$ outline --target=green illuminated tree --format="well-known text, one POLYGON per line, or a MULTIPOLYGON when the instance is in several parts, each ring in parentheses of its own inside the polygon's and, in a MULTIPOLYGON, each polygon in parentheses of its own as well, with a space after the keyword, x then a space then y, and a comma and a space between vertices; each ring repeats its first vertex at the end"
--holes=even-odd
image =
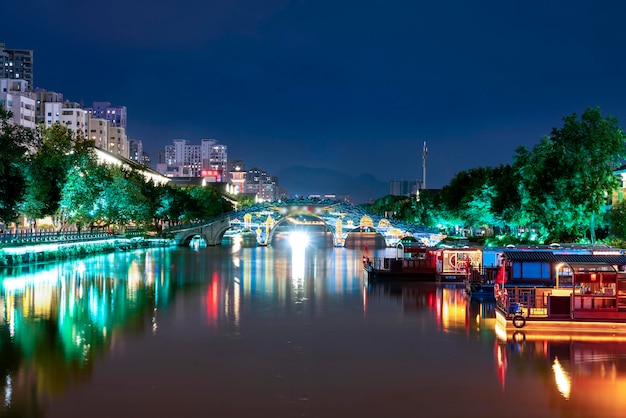
POLYGON ((97 199, 94 212, 97 219, 106 224, 117 224, 124 229, 131 221, 142 224, 152 219, 153 215, 149 210, 150 206, 146 196, 142 192, 142 187, 143 177, 133 170, 110 164, 106 185, 97 199))
POLYGON ((238 195, 237 198, 237 205, 239 209, 247 207, 254 205, 254 198, 250 196, 246 195, 238 195))
POLYGON ((232 211, 232 207, 230 203, 223 199, 220 193, 213 187, 194 186, 183 189, 188 197, 185 203, 185 221, 206 220, 226 212, 232 211))
POLYGON ((494 186, 494 191, 491 203, 491 208, 494 218, 494 226, 498 228, 500 232, 511 232, 512 228, 518 227, 527 223, 522 216, 520 195, 519 194, 519 179, 515 169, 510 164, 502 165, 494 169, 492 173, 492 182, 494 186))
POLYGON ((156 215, 158 219, 165 221, 171 226, 178 224, 182 220, 185 207, 186 193, 180 188, 168 186, 164 187, 161 193, 156 215))
POLYGON ((610 228, 610 234, 614 237, 622 240, 626 240, 626 201, 621 201, 612 206, 610 211, 608 212, 608 216, 610 228))
POLYGON ((553 128, 550 136, 545 137, 531 152, 524 147, 518 148, 514 163, 519 174, 521 206, 527 220, 541 227, 550 239, 562 241, 570 241, 584 236, 589 229, 591 241, 595 241, 595 220, 608 195, 619 185, 613 170, 626 156, 625 136, 615 117, 603 117, 599 108, 593 108, 585 111, 580 117, 574 114, 563 119, 565 125, 560 129, 553 128))
POLYGON ((433 228, 440 224, 438 217, 439 212, 436 207, 437 203, 437 197, 427 190, 420 190, 419 195, 412 199, 411 200, 411 214, 409 218, 405 219, 408 223, 418 224, 428 228, 433 228))
POLYGON ((447 216, 447 227, 458 226, 465 226, 473 230, 476 226, 492 225, 495 220, 491 211, 491 203, 494 193, 492 178, 493 169, 489 167, 478 167, 457 173, 450 183, 441 190, 440 199, 442 205, 441 209, 447 216))
POLYGON ((56 215, 61 199, 61 193, 71 169, 80 164, 81 159, 88 153, 93 151, 93 142, 85 138, 82 134, 76 135, 61 124, 55 123, 49 128, 41 128, 38 132, 35 152, 30 156, 30 160, 26 170, 27 190, 24 200, 20 208, 21 212, 33 219, 40 219, 46 216, 56 215))
POLYGON ((26 191, 26 181, 23 172, 26 162, 26 156, 29 148, 34 142, 34 134, 32 130, 10 123, 12 114, 0 106, 0 220, 4 222, 12 222, 16 221, 19 215, 18 206, 26 191))
POLYGON ((367 210, 372 213, 391 219, 403 220, 408 222, 413 221, 415 217, 414 208, 412 208, 412 197, 406 196, 388 195, 375 200, 372 204, 368 205, 367 210))
POLYGON ((162 207, 166 193, 166 189, 170 186, 155 183, 151 178, 147 181, 143 181, 141 185, 142 193, 145 196, 148 207, 148 212, 152 217, 152 222, 145 222, 146 229, 152 229, 161 232, 161 223, 164 219, 162 207))
POLYGON ((75 223, 81 226, 93 225, 98 221, 96 218, 96 210, 98 198, 108 186, 109 168, 104 164, 98 163, 94 152, 85 155, 81 162, 70 169, 66 181, 62 190, 59 211, 62 225, 75 223))

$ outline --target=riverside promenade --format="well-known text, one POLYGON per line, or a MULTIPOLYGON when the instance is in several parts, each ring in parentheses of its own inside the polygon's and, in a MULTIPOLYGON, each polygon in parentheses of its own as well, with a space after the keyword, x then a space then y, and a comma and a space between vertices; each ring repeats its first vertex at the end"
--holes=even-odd
POLYGON ((132 231, 120 236, 106 232, 80 232, 76 231, 62 232, 39 231, 27 232, 13 232, 7 231, 0 233, 0 267, 6 267, 77 258, 92 254, 116 251, 126 251, 134 248, 165 247, 174 245, 174 241, 170 239, 158 238, 146 238, 142 232, 132 231))

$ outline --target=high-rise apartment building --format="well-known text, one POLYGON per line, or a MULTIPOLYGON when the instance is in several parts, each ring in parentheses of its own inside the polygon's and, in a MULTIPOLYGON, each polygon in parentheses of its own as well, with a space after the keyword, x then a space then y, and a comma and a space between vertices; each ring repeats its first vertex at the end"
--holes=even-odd
POLYGON ((91 115, 92 117, 109 121, 112 126, 127 129, 127 110, 126 106, 111 106, 111 102, 93 102, 91 107, 85 108, 91 115))
POLYGON ((45 107, 46 103, 64 103, 63 94, 58 92, 48 91, 44 89, 39 88, 35 88, 34 91, 36 102, 36 120, 37 124, 46 123, 50 120, 46 118, 47 112, 45 111, 45 107))
POLYGON ((28 81, 21 79, 0 78, 0 106, 9 111, 13 114, 12 123, 29 128, 35 128, 36 124, 35 111, 36 105, 36 101, 33 94, 28 91, 28 81))
POLYGON ((43 103, 43 111, 42 113, 44 118, 43 122, 44 126, 49 127, 55 123, 59 123, 65 126, 76 134, 81 134, 89 138, 89 114, 84 110, 78 107, 72 107, 70 102, 56 102, 52 101, 43 103))
POLYGON ((218 171, 222 181, 228 181, 227 155, 227 146, 220 144, 214 139, 201 139, 202 170, 218 171))
POLYGON ((17 49, 12 49, 6 48, 4 43, 0 43, 0 78, 17 79, 25 80, 29 91, 33 89, 33 50, 17 49))
POLYGON ((403 180, 390 180, 389 183, 389 194, 396 196, 408 196, 415 195, 420 185, 419 181, 403 180))
POLYGON ((78 108, 62 108, 59 122, 77 135, 81 135, 85 138, 89 138, 89 114, 85 110, 78 108))
POLYGON ((143 144, 142 140, 130 139, 128 141, 129 159, 137 162, 149 168, 151 161, 150 157, 147 152, 143 150, 143 144))
POLYGON ((121 127, 114 126, 108 121, 106 122, 109 124, 108 128, 108 146, 107 151, 114 155, 120 156, 129 159, 128 141, 125 128, 121 127))
POLYGON ((143 145, 141 140, 128 139, 128 143, 129 155, 129 159, 133 161, 140 162, 141 157, 143 150, 143 145))
POLYGON ((219 182, 226 181, 227 175, 227 146, 219 144, 216 139, 202 139, 200 145, 190 144, 186 139, 174 139, 172 145, 165 146, 164 161, 157 164, 157 171, 165 175, 172 177, 213 177, 219 182))
POLYGON ((277 200, 279 196, 278 177, 273 175, 258 167, 255 167, 247 170, 245 177, 245 182, 243 185, 244 193, 249 194, 255 194, 258 200, 270 201, 277 200))
POLYGON ((96 148, 102 149, 106 151, 109 151, 108 143, 109 135, 108 131, 109 123, 104 119, 89 117, 89 137, 94 143, 96 148))

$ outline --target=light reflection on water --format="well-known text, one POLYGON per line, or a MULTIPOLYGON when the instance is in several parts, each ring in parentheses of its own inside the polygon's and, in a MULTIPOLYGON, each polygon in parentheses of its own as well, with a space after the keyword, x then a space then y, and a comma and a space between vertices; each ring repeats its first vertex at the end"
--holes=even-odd
MULTIPOLYGON (((499 341, 494 332, 494 306, 491 302, 467 301, 462 287, 454 284, 418 283, 367 284, 362 274, 362 249, 214 248, 199 249, 160 249, 103 255, 74 262, 7 270, 0 275, 0 348, 2 407, 0 415, 53 417, 130 415, 153 416, 342 416, 455 416, 506 417, 622 417, 626 404, 620 395, 625 390, 626 345, 621 343, 519 338, 515 341, 499 341)), ((381 254, 389 250, 373 250, 369 252, 381 254)))

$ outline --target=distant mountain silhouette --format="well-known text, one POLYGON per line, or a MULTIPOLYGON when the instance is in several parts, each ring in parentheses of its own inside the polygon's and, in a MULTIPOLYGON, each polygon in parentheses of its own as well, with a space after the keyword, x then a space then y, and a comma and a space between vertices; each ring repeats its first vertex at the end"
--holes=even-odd
POLYGON ((327 194, 343 194, 352 196, 354 204, 366 203, 375 200, 388 194, 388 182, 384 181, 380 181, 370 174, 364 173, 354 177, 341 172, 327 169, 299 166, 292 166, 275 173, 279 178, 279 186, 287 189, 291 197, 300 196, 308 196, 314 194, 324 195, 327 194))

